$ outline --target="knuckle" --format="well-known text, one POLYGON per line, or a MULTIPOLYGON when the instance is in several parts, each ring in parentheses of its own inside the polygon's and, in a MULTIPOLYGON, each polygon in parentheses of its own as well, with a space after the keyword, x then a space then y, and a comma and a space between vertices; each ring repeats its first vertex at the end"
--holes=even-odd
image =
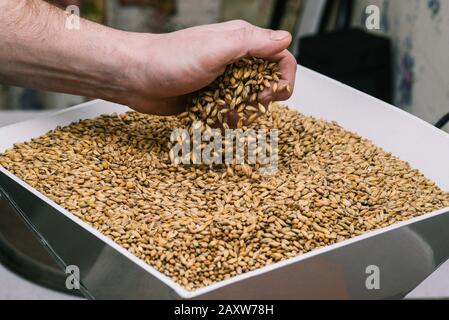
POLYGON ((245 42, 249 40, 253 36, 255 28, 251 25, 248 24, 248 25, 235 30, 234 32, 235 40, 239 41, 240 42, 245 42))
POLYGON ((239 28, 243 28, 250 25, 250 23, 242 19, 238 19, 230 21, 230 23, 239 28))

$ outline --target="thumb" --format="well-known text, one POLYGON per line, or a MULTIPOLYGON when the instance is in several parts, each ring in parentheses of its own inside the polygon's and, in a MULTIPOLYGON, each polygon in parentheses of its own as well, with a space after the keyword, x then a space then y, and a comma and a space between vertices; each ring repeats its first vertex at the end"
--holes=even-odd
POLYGON ((228 60, 231 62, 246 56, 254 56, 262 58, 269 58, 286 49, 290 45, 292 38, 289 32, 281 30, 275 30, 265 29, 248 24, 237 29, 226 31, 225 39, 228 44, 229 54, 228 60))

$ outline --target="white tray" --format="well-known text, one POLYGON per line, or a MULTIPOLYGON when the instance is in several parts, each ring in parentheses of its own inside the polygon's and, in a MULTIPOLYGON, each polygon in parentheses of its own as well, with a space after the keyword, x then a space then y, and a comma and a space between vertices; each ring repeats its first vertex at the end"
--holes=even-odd
MULTIPOLYGON (((83 291, 90 298, 222 298, 226 299, 247 298, 383 298, 402 297, 430 275, 438 266, 449 258, 449 208, 432 213, 305 254, 189 292, 47 198, 0 166, 0 187, 11 203, 62 265, 76 265, 80 267, 83 291), (365 285, 366 269, 369 265, 377 265, 381 272, 381 290, 368 290, 365 285)), ((337 122, 345 128, 373 141, 377 145, 408 162, 445 190, 449 190, 449 135, 425 122, 403 111, 335 81, 299 66, 295 91, 287 104, 305 114, 337 122)), ((127 107, 99 100, 95 100, 40 118, 0 128, 0 153, 15 143, 25 141, 72 122, 106 113, 128 111, 127 107)))

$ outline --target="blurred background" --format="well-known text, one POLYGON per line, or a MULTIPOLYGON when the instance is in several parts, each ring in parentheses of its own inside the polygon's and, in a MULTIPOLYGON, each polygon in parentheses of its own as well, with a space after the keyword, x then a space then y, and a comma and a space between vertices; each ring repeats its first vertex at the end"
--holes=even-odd
MULTIPOLYGON (((290 49, 302 64, 404 109, 433 124, 441 120, 439 126, 444 128, 444 115, 449 112, 449 73, 444 71, 449 69, 449 34, 443 30, 449 30, 449 2, 436 0, 235 0, 53 0, 52 2, 63 7, 73 4, 80 6, 81 16, 116 28, 133 31, 160 33, 172 31, 192 26, 234 19, 244 19, 258 26, 290 30, 295 39, 290 49), (366 25, 368 17, 367 10, 369 5, 375 5, 379 10, 379 27, 369 31, 366 25)), ((43 110, 66 107, 85 101, 83 97, 12 87, 0 86, 0 110, 43 110)))

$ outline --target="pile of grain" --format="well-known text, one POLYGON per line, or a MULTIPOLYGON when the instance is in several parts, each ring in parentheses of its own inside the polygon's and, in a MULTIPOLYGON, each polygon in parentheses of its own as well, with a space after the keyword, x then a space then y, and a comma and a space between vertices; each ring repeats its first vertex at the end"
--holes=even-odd
POLYGON ((251 124, 259 116, 266 113, 271 105, 264 105, 259 102, 259 94, 266 89, 270 90, 274 93, 285 90, 290 91, 289 85, 284 84, 278 87, 281 74, 277 63, 258 58, 253 57, 251 58, 244 58, 226 67, 225 72, 207 87, 193 94, 191 98, 191 102, 186 111, 179 116, 188 125, 195 121, 199 120, 212 127, 235 128, 243 128, 251 124))
POLYGON ((259 128, 277 128, 279 132, 279 162, 277 175, 255 179, 244 175, 222 176, 226 168, 173 165, 168 162, 168 143, 172 130, 181 126, 180 120, 174 116, 166 118, 129 112, 123 115, 102 116, 57 129, 29 142, 18 144, 0 156, 1 165, 53 200, 189 290, 197 288, 383 227, 449 206, 449 195, 404 162, 334 123, 317 120, 276 104, 268 116, 256 119, 252 126, 259 128))
MULTIPOLYGON (((270 116, 272 109, 272 101, 263 105, 260 101, 260 94, 264 91, 271 91, 271 96, 284 90, 291 92, 288 84, 279 84, 281 73, 277 62, 271 62, 260 58, 253 57, 241 59, 227 66, 223 74, 208 86, 192 94, 190 103, 186 106, 188 111, 181 113, 178 117, 184 127, 188 129, 190 142, 193 141, 193 127, 197 128, 204 134, 212 134, 213 130, 222 129, 222 148, 214 155, 224 162, 226 149, 225 130, 230 129, 239 129, 246 131, 258 117, 266 115, 270 116)), ((260 157, 256 158, 256 163, 250 163, 246 150, 242 158, 247 160, 242 163, 238 157, 234 157, 231 163, 226 163, 226 169, 223 173, 222 177, 235 175, 234 173, 246 175, 254 179, 258 179, 261 167, 266 168, 269 164, 260 162, 260 157)), ((201 154, 206 145, 202 144, 196 151, 192 144, 190 153, 187 157, 191 163, 196 163, 197 154, 201 154)), ((262 150, 268 150, 270 155, 274 155, 278 150, 272 150, 270 143, 266 142, 263 146, 259 145, 257 150, 258 154, 265 154, 262 150)), ((240 137, 239 141, 248 146, 251 137, 240 137)), ((173 153, 169 155, 171 162, 175 162, 175 156, 180 156, 173 153)), ((232 154, 237 155, 235 143, 232 147, 232 154)))

